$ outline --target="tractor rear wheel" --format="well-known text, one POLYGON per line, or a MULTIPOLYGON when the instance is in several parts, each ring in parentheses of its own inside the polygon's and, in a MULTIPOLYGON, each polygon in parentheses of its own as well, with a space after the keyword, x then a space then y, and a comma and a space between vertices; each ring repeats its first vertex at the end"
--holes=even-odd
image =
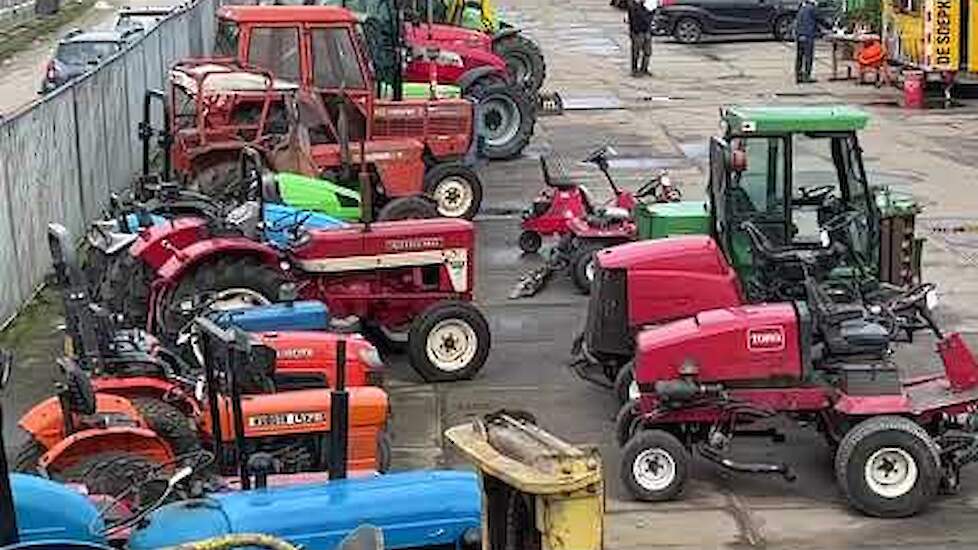
POLYGON ((433 165, 427 169, 424 178, 424 190, 436 203, 438 212, 442 217, 472 219, 479 210, 483 195, 482 184, 477 174, 470 168, 458 162, 446 162, 433 165))
MULTIPOLYGON (((246 307, 271 303, 278 298, 280 287, 285 281, 284 275, 276 269, 264 264, 256 257, 244 256, 220 259, 200 265, 185 275, 163 304, 161 316, 163 321, 160 333, 161 340, 166 344, 176 343, 181 332, 199 311, 182 307, 185 302, 190 302, 195 309, 202 298, 215 300, 210 308, 246 307)), ((201 359, 187 355, 187 359, 201 359)))
POLYGON ((672 500, 681 493, 689 476, 690 456, 688 451, 674 435, 663 430, 654 429, 641 431, 633 436, 624 447, 620 473, 623 483, 632 495, 638 500, 654 502, 672 500))
MULTIPOLYGON (((40 458, 45 454, 46 448, 31 435, 27 433, 27 440, 18 447, 15 453, 12 465, 12 471, 19 473, 37 475, 40 458)), ((18 430, 22 429, 18 427, 18 430)))
POLYGON ((227 159, 210 165, 196 172, 191 178, 189 188, 200 193, 222 202, 239 202, 244 200, 245 193, 242 180, 240 162, 236 159, 227 159))
POLYGON ((111 311, 121 314, 126 321, 133 326, 145 326, 148 318, 148 304, 150 293, 150 286, 154 275, 150 267, 141 260, 133 256, 126 250, 119 253, 109 260, 106 274, 102 277, 99 292, 100 301, 111 311))
POLYGON ((431 382, 464 380, 472 378, 485 363, 490 349, 491 339, 488 323, 480 311, 470 303, 458 301, 443 301, 431 305, 414 320, 409 333, 408 350, 410 363, 425 381, 431 382))
POLYGON ((482 134, 485 138, 484 151, 485 157, 496 160, 507 159, 520 155, 528 144, 533 134, 536 120, 536 108, 527 91, 517 84, 492 84, 478 80, 464 91, 465 96, 476 101, 482 134))
POLYGON ((541 87, 546 77, 546 63, 540 47, 533 41, 521 33, 516 33, 496 40, 493 44, 493 51, 506 62, 507 69, 514 81, 532 93, 536 93, 541 87))
POLYGON ((87 487, 89 494, 110 495, 118 495, 133 486, 145 480, 149 473, 155 469, 156 465, 142 456, 122 451, 105 451, 85 458, 59 472, 52 472, 52 477, 59 481, 73 483, 82 483, 87 487))
POLYGON ((835 468, 838 483, 851 505, 867 515, 885 518, 909 517, 924 509, 936 495, 941 481, 941 467, 938 447, 923 427, 906 418, 895 416, 879 416, 870 418, 852 428, 842 440, 836 453, 835 468))
POLYGON ((130 400, 149 427, 169 444, 173 451, 174 455, 178 456, 197 451, 202 447, 195 427, 190 418, 174 406, 159 399, 148 397, 137 397, 130 400))
POLYGON ((425 219, 436 218, 440 215, 437 207, 433 201, 423 196, 412 196, 408 197, 398 197, 387 202, 379 211, 375 221, 397 221, 413 219, 425 219))

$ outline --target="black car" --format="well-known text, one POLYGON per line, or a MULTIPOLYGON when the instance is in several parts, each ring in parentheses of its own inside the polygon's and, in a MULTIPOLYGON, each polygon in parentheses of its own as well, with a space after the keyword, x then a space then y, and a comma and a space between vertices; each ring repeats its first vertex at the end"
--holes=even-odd
POLYGON ((121 50, 138 31, 132 29, 124 31, 97 31, 85 32, 77 29, 70 32, 60 40, 53 56, 47 65, 39 94, 45 94, 92 69, 121 50))
MULTIPOLYGON (((748 34, 752 33, 771 34, 778 40, 789 40, 793 35, 794 18, 800 4, 800 0, 663 0, 655 18, 655 29, 658 34, 671 34, 681 43, 698 43, 704 34, 748 34)), ((834 1, 819 1, 818 10, 828 25, 835 19, 838 9, 834 1)))

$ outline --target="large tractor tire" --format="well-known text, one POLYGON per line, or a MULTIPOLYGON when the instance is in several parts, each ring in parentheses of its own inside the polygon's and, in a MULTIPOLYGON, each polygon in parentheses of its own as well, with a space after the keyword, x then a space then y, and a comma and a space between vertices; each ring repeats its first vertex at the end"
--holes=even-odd
MULTIPOLYGON (((162 322, 160 337, 165 345, 173 345, 177 340, 181 331, 192 319, 192 314, 179 310, 178 305, 188 300, 195 301, 205 293, 209 293, 215 300, 214 307, 246 307, 250 305, 263 305, 273 302, 278 298, 281 285, 285 282, 284 276, 277 269, 261 263, 258 258, 247 256, 241 256, 220 259, 201 264, 185 275, 163 305, 162 322)), ((186 359, 194 359, 194 355, 188 355, 186 359)))
POLYGON ((458 162, 446 162, 433 165, 426 170, 424 181, 424 192, 435 201, 439 216, 453 218, 472 219, 480 209, 483 194, 482 185, 479 177, 472 169, 458 162))
POLYGON ((541 50, 536 43, 521 33, 516 33, 496 40, 493 44, 493 51, 506 61, 507 68, 514 81, 522 86, 527 90, 534 94, 541 88, 546 76, 546 63, 541 50))
POLYGON ((190 418, 174 406, 159 399, 147 397, 138 397, 130 400, 149 427, 169 444, 176 456, 198 451, 202 447, 195 427, 190 418))
POLYGON ((236 159, 229 158, 212 164, 201 169, 192 176, 189 183, 189 188, 200 193, 222 202, 239 202, 243 200, 246 194, 241 176, 240 162, 236 159))
POLYGON ((145 326, 148 315, 148 303, 150 295, 150 286, 154 275, 150 267, 139 259, 134 257, 127 251, 121 251, 108 262, 107 271, 102 279, 98 295, 100 300, 108 310, 121 314, 128 323, 133 326, 145 326))
POLYGON ((491 344, 491 336, 487 321, 478 309, 470 303, 458 301, 443 301, 431 305, 414 320, 409 333, 408 352, 411 366, 428 382, 454 381, 470 379, 481 369, 487 359, 491 344))
POLYGON ((481 132, 485 139, 484 153, 489 159, 498 160, 510 159, 521 154, 529 142, 533 134, 536 120, 536 107, 526 91, 517 84, 491 84, 478 80, 463 91, 464 96, 477 102, 477 113, 481 118, 481 132))
POLYGON ((871 417, 852 428, 841 441, 836 453, 835 468, 838 484, 853 507, 867 515, 884 518, 895 518, 912 516, 923 510, 937 494, 941 480, 940 449, 922 426, 906 418, 895 416, 871 417))
POLYGON ((46 451, 45 447, 32 436, 28 433, 27 440, 18 447, 15 453, 12 464, 12 471, 19 473, 37 475, 39 461, 46 451))
POLYGON ((398 197, 387 202, 379 211, 375 221, 397 221, 415 219, 425 219, 436 218, 440 216, 437 206, 434 201, 426 197, 420 196, 413 196, 409 197, 398 197))
POLYGON ((133 486, 145 480, 151 471, 157 466, 142 456, 133 453, 122 451, 106 451, 85 458, 59 472, 51 472, 52 478, 63 482, 84 484, 87 488, 89 494, 108 495, 118 495, 133 486))

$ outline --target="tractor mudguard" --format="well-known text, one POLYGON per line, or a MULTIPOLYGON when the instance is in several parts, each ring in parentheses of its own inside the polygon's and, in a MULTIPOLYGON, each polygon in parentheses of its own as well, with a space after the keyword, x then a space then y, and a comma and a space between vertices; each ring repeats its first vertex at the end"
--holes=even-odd
MULTIPOLYGON (((30 433, 35 440, 49 450, 65 438, 65 428, 61 405, 57 397, 51 397, 39 403, 33 407, 19 419, 18 424, 21 428, 30 433)), ((132 421, 141 422, 141 417, 138 411, 129 400, 115 395, 96 393, 96 414, 126 419, 132 421)))
POLYGON ((170 223, 145 228, 141 231, 139 237, 130 248, 130 254, 137 259, 148 265, 153 271, 158 270, 172 258, 175 250, 179 250, 194 243, 206 238, 207 228, 207 222, 201 218, 189 217, 173 219, 170 223))
POLYGON ((492 37, 493 43, 513 35, 521 33, 521 29, 513 27, 505 27, 493 34, 492 37))
POLYGON ((62 483, 32 475, 12 473, 10 479, 17 519, 17 527, 20 545, 8 546, 4 549, 26 548, 36 548, 36 545, 47 544, 49 548, 67 549, 109 549, 103 535, 104 523, 98 509, 86 496, 62 483))
POLYGON ((459 88, 461 88, 464 94, 468 87, 483 77, 490 75, 498 75, 508 80, 509 78, 508 74, 502 73, 496 68, 491 66, 480 66, 466 71, 457 79, 456 84, 459 88))
POLYGON ((172 546, 210 536, 246 532, 259 532, 285 538, 310 550, 334 550, 343 537, 365 522, 383 530, 386 546, 391 548, 456 547, 466 534, 478 535, 481 528, 481 497, 476 473, 444 470, 423 470, 372 477, 337 480, 326 483, 315 483, 208 495, 205 501, 189 500, 165 505, 148 516, 132 533, 127 546, 130 550, 146 550, 172 546))
POLYGON ((164 401, 176 407, 182 412, 192 418, 200 417, 202 413, 198 402, 178 385, 165 379, 145 376, 136 377, 98 377, 92 379, 92 385, 98 396, 103 394, 117 396, 127 400, 138 397, 150 397, 164 401))
POLYGON ((907 397, 902 394, 876 395, 855 395, 841 394, 833 406, 836 411, 844 415, 862 417, 880 415, 907 415, 914 413, 912 405, 907 397))
POLYGON ((182 276, 192 268, 208 260, 218 258, 226 258, 232 256, 256 256, 263 262, 270 265, 277 266, 279 258, 278 252, 271 246, 243 237, 219 237, 199 241, 181 250, 179 254, 173 255, 157 272, 157 280, 154 285, 172 286, 178 283, 182 276))
POLYGON ((131 427, 111 427, 107 428, 88 429, 78 432, 60 441, 48 450, 39 460, 39 467, 48 472, 61 471, 87 457, 103 452, 115 450, 124 451, 139 455, 156 464, 172 462, 175 457, 170 447, 163 439, 150 429, 131 427))

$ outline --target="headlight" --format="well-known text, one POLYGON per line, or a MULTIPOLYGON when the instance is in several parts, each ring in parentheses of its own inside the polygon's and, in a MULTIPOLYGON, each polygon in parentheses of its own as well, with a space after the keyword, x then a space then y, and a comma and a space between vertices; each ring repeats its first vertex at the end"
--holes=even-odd
POLYGON ((938 306, 939 301, 936 289, 932 289, 927 292, 925 296, 925 304, 928 310, 933 310, 938 306))

